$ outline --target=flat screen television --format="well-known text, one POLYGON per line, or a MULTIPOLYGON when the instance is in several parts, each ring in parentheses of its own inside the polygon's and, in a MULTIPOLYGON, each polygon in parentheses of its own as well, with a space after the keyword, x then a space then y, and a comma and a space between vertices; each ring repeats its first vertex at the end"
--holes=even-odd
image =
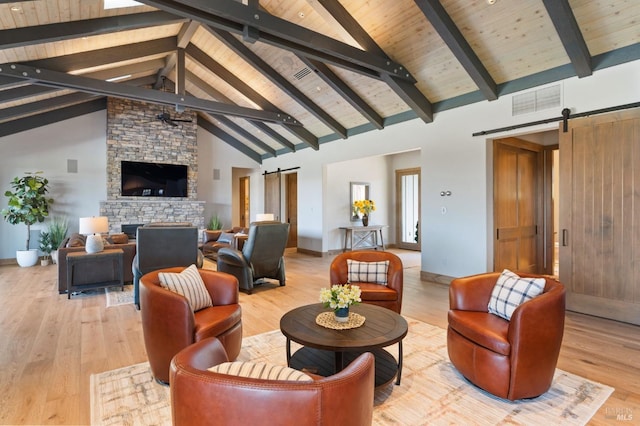
POLYGON ((123 161, 121 163, 121 196, 156 197, 187 197, 187 183, 188 167, 184 165, 123 161))

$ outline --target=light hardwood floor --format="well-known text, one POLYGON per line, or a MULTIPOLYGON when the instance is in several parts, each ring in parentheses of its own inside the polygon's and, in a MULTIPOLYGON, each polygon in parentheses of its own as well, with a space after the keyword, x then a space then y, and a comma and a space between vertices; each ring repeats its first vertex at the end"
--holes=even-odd
MULTIPOLYGON (((104 293, 68 299, 57 293, 56 265, 45 267, 20 268, 16 266, 0 266, 0 424, 88 424, 90 420, 89 380, 91 374, 146 361, 139 313, 130 305, 106 308, 104 293)), ((640 327, 568 312, 564 339, 558 367, 562 369, 614 387, 615 391, 589 424, 624 424, 610 417, 617 412, 631 413, 635 425, 640 421, 640 327)), ((249 296, 241 292, 244 335, 249 336, 279 328, 280 315, 297 306, 317 302, 320 288, 327 285, 331 256, 320 258, 291 252, 286 255, 287 286, 264 285, 249 296)), ((403 315, 445 328, 448 305, 448 286, 420 281, 419 253, 394 250, 405 261, 403 315)))

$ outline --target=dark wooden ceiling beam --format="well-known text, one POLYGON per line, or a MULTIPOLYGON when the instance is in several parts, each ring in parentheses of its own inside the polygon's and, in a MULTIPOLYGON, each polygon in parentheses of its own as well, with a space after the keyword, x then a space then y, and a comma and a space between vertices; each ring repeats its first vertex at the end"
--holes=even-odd
POLYGON ((248 108, 199 99, 192 96, 182 96, 171 93, 97 80, 81 76, 70 75, 65 73, 17 64, 5 64, 0 67, 0 75, 7 75, 24 79, 33 84, 83 91, 83 92, 134 100, 151 102, 163 105, 178 105, 191 108, 195 110, 249 118, 256 120, 283 123, 294 126, 299 124, 289 116, 283 116, 281 112, 275 112, 248 108))
POLYGON ((0 50, 58 41, 98 35, 163 25, 167 25, 185 21, 187 19, 162 11, 149 12, 91 19, 17 28, 0 31, 0 50))
POLYGON ((328 63, 379 79, 384 75, 392 74, 402 79, 415 82, 413 77, 392 60, 378 56, 333 39, 327 36, 292 23, 263 11, 253 4, 245 5, 239 2, 227 1, 192 0, 179 2, 166 0, 140 0, 145 4, 191 19, 199 21, 212 27, 244 36, 247 27, 256 29, 260 41, 308 57, 328 63))
POLYGON ((439 0, 415 0, 415 2, 459 62, 466 71, 487 100, 494 100, 498 99, 497 85, 489 73, 455 24, 442 5, 439 0))
POLYGON ((328 127, 344 139, 347 137, 347 132, 344 126, 332 117, 295 86, 283 77, 273 68, 261 58, 228 32, 205 26, 207 31, 236 53, 252 66, 259 71, 274 84, 287 94, 328 127))
POLYGON ((0 121, 4 121, 21 117, 35 114, 50 110, 62 108, 70 105, 89 101, 97 97, 94 95, 84 93, 76 92, 29 103, 7 108, 0 109, 0 121))
POLYGON ((568 0, 543 0, 544 5, 550 17, 567 54, 576 72, 576 75, 581 78, 592 75, 593 71, 592 63, 592 59, 586 43, 579 27, 568 0))
MULTIPOLYGON (((278 111, 278 108, 243 81, 193 44, 189 44, 186 49, 186 53, 196 62, 206 69, 219 77, 225 81, 245 97, 264 109, 278 111)), ((286 123, 282 125, 315 150, 319 149, 317 137, 303 127, 297 126, 292 126, 286 123)), ((280 113, 288 116, 283 112, 280 113)))
POLYGON ((210 133, 223 141, 229 145, 260 164, 262 164, 262 156, 257 152, 253 150, 243 143, 215 125, 210 120, 209 122, 208 114, 198 114, 197 125, 201 127, 210 133))
MULTIPOLYGON (((192 20, 183 24, 177 36, 177 40, 176 49, 184 49, 188 44, 195 33, 200 26, 200 23, 192 20)), ((166 58, 166 63, 158 73, 158 77, 153 89, 159 89, 162 85, 162 77, 167 77, 176 65, 177 57, 177 53, 172 53, 166 58)))
POLYGON ((176 37, 168 37, 144 42, 130 44, 67 55, 26 62, 23 64, 31 66, 64 72, 81 70, 144 57, 172 53, 176 50, 176 37))
MULTIPOLYGON (((187 71, 187 80, 204 92, 209 96, 217 101, 229 104, 235 104, 232 100, 189 71, 187 71)), ((283 136, 264 123, 250 120, 246 120, 252 125, 279 143, 284 147, 290 151, 295 151, 295 145, 283 136)))
POLYGON ((379 130, 384 128, 383 118, 354 91, 333 72, 328 66, 321 62, 303 57, 299 57, 309 68, 314 70, 319 77, 324 81, 363 116, 379 130))
POLYGON ((98 111, 106 109, 106 98, 99 98, 87 102, 31 116, 18 119, 5 123, 0 124, 0 137, 6 136, 29 130, 50 124, 56 123, 65 120, 98 111))
MULTIPOLYGON (((319 0, 319 7, 321 7, 364 49, 369 52, 391 60, 381 47, 376 42, 341 4, 336 0, 319 0)), ((433 121, 433 116, 431 103, 415 85, 404 84, 393 75, 389 74, 382 78, 415 112, 418 117, 428 123, 433 121), (388 83, 390 80, 392 84, 388 83)), ((409 72, 401 64, 397 64, 403 72, 409 72)))
POLYGON ((230 119, 224 116, 217 114, 210 114, 210 116, 216 119, 220 123, 252 143, 257 147, 264 151, 269 153, 273 156, 276 156, 276 150, 265 143, 252 134, 230 119))

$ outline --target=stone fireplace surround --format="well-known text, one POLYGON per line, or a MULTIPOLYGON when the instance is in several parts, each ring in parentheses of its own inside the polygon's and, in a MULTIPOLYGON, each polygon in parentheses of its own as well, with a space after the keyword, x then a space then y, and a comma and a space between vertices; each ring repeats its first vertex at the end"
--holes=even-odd
POLYGON ((128 100, 113 98, 109 98, 107 104, 107 200, 100 203, 100 215, 107 216, 111 233, 121 232, 123 224, 145 224, 153 222, 189 222, 201 229, 205 228, 204 213, 205 201, 197 201, 197 179, 198 173, 197 150, 197 126, 195 113, 187 111, 181 114, 180 118, 192 118, 192 123, 184 122, 176 128, 154 119, 156 115, 164 111, 161 106, 128 100), (134 197, 121 195, 121 161, 134 161, 188 165, 188 194, 187 198, 169 197, 134 197))

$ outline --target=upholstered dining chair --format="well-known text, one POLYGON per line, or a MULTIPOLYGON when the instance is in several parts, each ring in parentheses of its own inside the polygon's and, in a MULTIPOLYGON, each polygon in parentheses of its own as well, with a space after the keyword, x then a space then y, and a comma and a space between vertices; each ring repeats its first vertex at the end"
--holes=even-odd
POLYGON ((344 284, 348 282, 360 286, 362 302, 373 304, 390 309, 400 314, 402 306, 403 288, 403 267, 401 259, 396 255, 387 251, 367 250, 345 252, 337 255, 330 265, 330 284, 344 284))
POLYGON ((451 362, 464 377, 477 386, 498 397, 513 400, 536 397, 546 392, 550 387, 553 379, 563 335, 565 312, 565 287, 553 277, 519 273, 523 286, 493 290, 502 274, 497 272, 476 275, 452 280, 449 290, 450 308, 448 315, 447 346, 451 362), (542 278, 539 287, 542 293, 514 307, 517 303, 505 299, 498 303, 500 294, 509 295, 521 294, 523 288, 532 288, 529 279, 542 278), (510 316, 498 311, 502 316, 488 311, 491 300, 491 307, 503 305, 510 316))
POLYGON ((358 426, 371 425, 373 412, 374 374, 374 356, 370 353, 363 353, 340 372, 328 377, 322 377, 311 374, 304 374, 292 369, 267 364, 258 370, 257 364, 224 364, 227 360, 224 349, 217 339, 211 338, 196 343, 182 350, 172 359, 170 383, 172 416, 174 426, 187 426, 210 425, 226 426, 267 424, 287 426, 325 425, 351 425, 358 426), (242 378, 240 371, 255 373, 260 370, 270 378, 254 377, 258 374, 246 374, 242 378), (208 371, 210 367, 215 367, 219 372, 208 371))
POLYGON ((259 279, 268 278, 278 280, 280 287, 286 284, 284 255, 289 233, 289 224, 275 221, 253 222, 249 228, 247 241, 243 245, 242 251, 231 248, 220 248, 217 257, 217 270, 234 275, 238 280, 240 289, 251 295, 255 285, 259 284, 259 279))
POLYGON ((157 270, 144 275, 140 280, 141 314, 144 342, 152 373, 156 380, 163 383, 169 383, 169 370, 171 359, 182 349, 194 343, 210 337, 217 337, 224 348, 227 357, 232 360, 236 358, 240 352, 242 339, 242 326, 237 279, 230 275, 210 270, 193 268, 200 276, 210 300, 202 300, 202 292, 194 303, 192 294, 199 294, 191 287, 187 287, 188 298, 174 290, 179 290, 179 286, 191 286, 193 277, 186 276, 186 282, 181 282, 179 274, 185 274, 185 270, 190 268, 176 267, 157 270), (173 281, 171 286, 161 282, 162 274, 168 274, 173 281))

